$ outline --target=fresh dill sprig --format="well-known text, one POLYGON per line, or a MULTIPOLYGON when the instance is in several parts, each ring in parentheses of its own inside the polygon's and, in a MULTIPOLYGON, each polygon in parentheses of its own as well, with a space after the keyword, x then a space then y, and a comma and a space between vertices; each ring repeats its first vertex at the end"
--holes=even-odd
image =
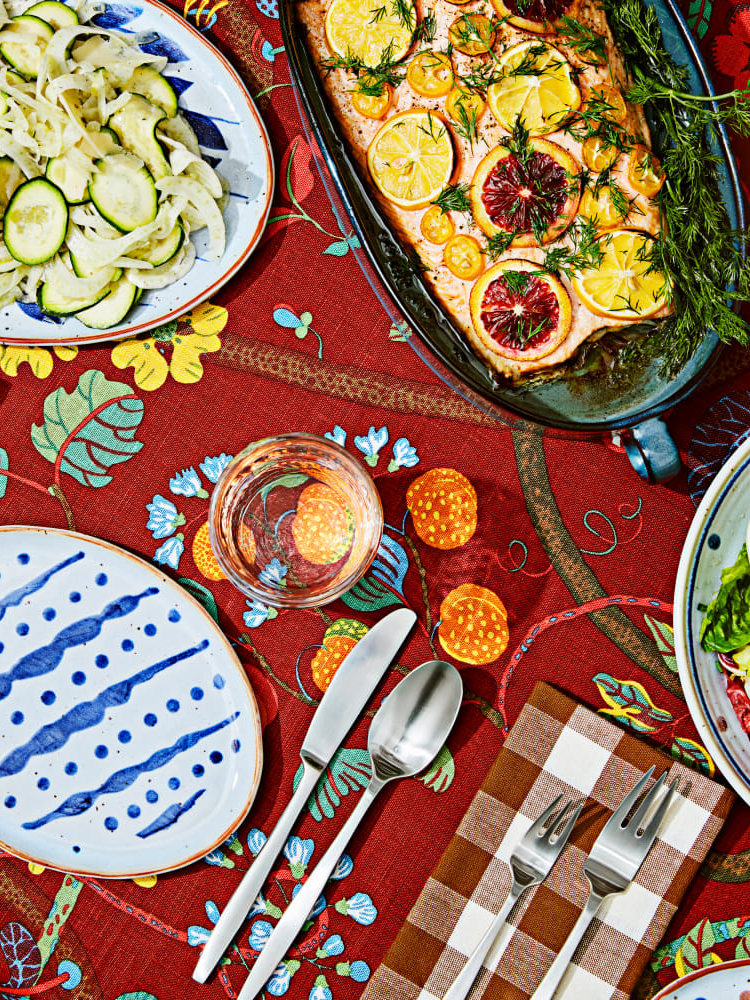
POLYGON ((569 277, 581 270, 598 269, 604 259, 604 250, 599 238, 601 234, 592 220, 579 215, 572 223, 567 232, 571 242, 570 246, 561 245, 550 248, 545 251, 544 267, 549 271, 556 274, 564 274, 569 277))
POLYGON ((476 103, 474 95, 467 91, 461 91, 460 95, 452 104, 451 116, 454 120, 454 129, 456 133, 467 141, 471 150, 479 138, 478 123, 481 106, 476 103))
POLYGON ((371 67, 367 65, 349 49, 343 57, 336 55, 321 61, 321 66, 327 74, 337 69, 342 69, 353 73, 357 78, 356 90, 366 95, 374 97, 381 96, 385 88, 386 84, 395 87, 399 85, 404 78, 404 73, 399 71, 396 63, 393 59, 393 41, 383 51, 380 61, 377 66, 371 67))
POLYGON ((413 32, 417 28, 416 13, 414 5, 407 0, 391 0, 391 13, 398 18, 401 23, 408 31, 413 32))
POLYGON ((487 239, 485 251, 490 260, 497 260, 507 250, 508 250, 516 235, 513 231, 497 232, 487 239))
POLYGON ((664 376, 675 375, 689 360, 710 329, 724 342, 750 343, 750 328, 735 310, 740 303, 750 301, 750 271, 746 262, 750 233, 734 231, 724 206, 719 185, 719 170, 723 162, 712 141, 720 121, 743 135, 750 135, 750 99, 746 89, 713 98, 690 94, 687 67, 677 66, 664 48, 659 21, 653 9, 637 0, 604 0, 609 21, 634 83, 625 96, 645 106, 660 132, 659 156, 667 181, 655 197, 662 216, 661 233, 650 248, 654 263, 666 276, 675 313, 664 322, 661 336, 645 341, 647 351, 659 348, 664 376))
POLYGON ((456 211, 460 212, 471 213, 472 209, 469 193, 471 185, 468 183, 458 183, 449 185, 442 190, 438 196, 432 203, 439 206, 443 214, 449 211, 456 211))
POLYGON ((602 63, 606 63, 606 37, 588 26, 584 25, 574 18, 564 13, 558 20, 557 25, 558 34, 563 38, 567 46, 584 58, 590 56, 602 63))
POLYGON ((427 10, 424 15, 421 22, 417 25, 412 38, 412 44, 422 43, 427 44, 431 43, 435 39, 437 32, 437 20, 433 11, 427 10))

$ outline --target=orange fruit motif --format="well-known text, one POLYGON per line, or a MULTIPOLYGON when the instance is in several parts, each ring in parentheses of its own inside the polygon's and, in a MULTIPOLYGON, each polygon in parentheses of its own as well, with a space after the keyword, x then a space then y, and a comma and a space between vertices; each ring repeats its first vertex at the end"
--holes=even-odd
POLYGON ((448 468, 435 468, 420 476, 412 483, 407 492, 407 505, 411 512, 415 529, 419 537, 428 545, 443 550, 456 548, 468 542, 475 532, 477 524, 477 494, 470 481, 458 471, 448 468))
POLYGON ((226 578, 217 561, 210 544, 208 523, 204 522, 197 531, 192 544, 192 555, 194 563, 201 574, 208 579, 214 581, 220 581, 226 578))
POLYGON ((352 512, 343 496, 331 487, 320 483, 315 483, 306 487, 299 496, 296 512, 292 524, 292 535, 299 554, 311 564, 324 565, 336 562, 346 554, 351 545, 354 532, 354 521, 352 512))
POLYGON ((326 690, 342 661, 358 641, 368 630, 366 625, 353 619, 339 619, 330 626, 324 634, 323 647, 317 651, 311 665, 313 681, 322 692, 326 690))
POLYGON ((443 649, 451 656, 462 662, 475 665, 482 665, 496 660, 507 647, 509 636, 506 609, 499 597, 491 590, 474 584, 463 584, 450 592, 441 603, 438 636, 443 649))

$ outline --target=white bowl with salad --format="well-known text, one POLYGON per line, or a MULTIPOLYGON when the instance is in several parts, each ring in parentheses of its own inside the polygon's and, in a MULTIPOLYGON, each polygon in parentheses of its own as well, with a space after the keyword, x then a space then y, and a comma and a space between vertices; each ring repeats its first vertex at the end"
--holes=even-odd
POLYGON ((743 800, 750 802, 750 563, 748 559, 748 527, 750 523, 750 439, 736 449, 721 468, 701 501, 688 533, 677 572, 674 607, 674 635, 677 664, 685 697, 698 733, 718 769, 743 800))
POLYGON ((57 343, 86 342, 140 332, 174 319, 205 299, 233 275, 256 245, 266 221, 273 189, 273 165, 265 128, 242 82, 223 56, 173 10, 145 0, 137 8, 76 0, 7 0, 0 14, 0 341, 6 343, 57 343))

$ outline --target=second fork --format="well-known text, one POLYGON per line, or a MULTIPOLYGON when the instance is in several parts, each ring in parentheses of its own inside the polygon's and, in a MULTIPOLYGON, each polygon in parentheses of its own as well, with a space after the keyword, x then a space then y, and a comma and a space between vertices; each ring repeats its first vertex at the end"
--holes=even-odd
POLYGON ((512 885, 506 900, 445 995, 443 1000, 463 1000, 468 994, 497 935, 517 901, 525 890, 541 883, 551 870, 567 841, 584 804, 583 800, 571 810, 573 802, 569 800, 563 808, 558 808, 563 796, 559 796, 552 803, 526 831, 512 853, 510 862, 513 878, 512 885))

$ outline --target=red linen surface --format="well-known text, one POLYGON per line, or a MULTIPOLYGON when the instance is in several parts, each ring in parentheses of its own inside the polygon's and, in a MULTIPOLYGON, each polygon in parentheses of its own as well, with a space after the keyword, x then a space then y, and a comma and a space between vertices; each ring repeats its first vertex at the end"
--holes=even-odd
MULTIPOLYGON (((346 448, 366 461, 383 497, 388 537, 404 553, 406 572, 392 587, 419 615, 418 629, 372 706, 403 672, 436 655, 457 664, 467 696, 449 745, 451 757, 432 781, 403 781, 384 794, 349 847, 354 869, 326 890, 327 905, 290 958, 288 996, 316 1000, 357 998, 390 945, 463 815, 537 680, 547 680, 595 710, 611 711, 601 692, 643 691, 645 698, 618 721, 670 751, 676 740, 697 741, 670 655, 671 602, 677 563, 689 524, 710 476, 750 425, 750 382, 746 355, 731 350, 703 388, 671 414, 668 422, 685 462, 685 473, 664 487, 643 484, 612 440, 514 431, 463 401, 426 367, 380 305, 340 231, 314 166, 291 90, 272 0, 232 1, 186 12, 232 58, 257 100, 271 135, 278 176, 272 221, 258 251, 234 280, 201 309, 148 343, 165 361, 147 381, 132 367, 119 367, 115 344, 60 351, 0 347, 0 468, 8 473, 0 501, 1 522, 74 527, 150 558, 173 558, 166 571, 215 604, 220 624, 233 641, 255 687, 264 720, 265 769, 256 801, 236 840, 205 861, 145 884, 75 879, 7 857, 0 859, 0 964, 0 980, 29 995, 90 998, 217 998, 237 994, 263 927, 332 838, 356 800, 365 759, 367 719, 348 736, 338 792, 329 784, 326 811, 307 812, 295 829, 296 854, 280 860, 267 898, 272 909, 246 923, 222 976, 201 987, 190 979, 200 943, 252 859, 257 829, 268 833, 290 796, 303 735, 319 695, 312 668, 330 627, 347 637, 354 621, 370 625, 385 609, 336 603, 320 611, 286 612, 259 621, 241 594, 213 574, 199 541, 209 499, 169 489, 171 480, 194 468, 207 495, 213 482, 200 463, 237 452, 250 440, 287 430, 346 433, 346 448), (107 469, 112 481, 89 485, 36 450, 30 434, 58 390, 73 394, 83 375, 97 371, 143 403, 136 455, 107 469), (443 551, 423 541, 408 510, 408 490, 420 476, 426 492, 446 468, 462 474, 477 493, 476 527, 463 545, 443 551), (465 588, 485 588, 488 607, 507 612, 508 646, 484 664, 470 646, 454 644, 448 628, 465 588), (155 496, 165 497, 183 518, 168 540, 156 539, 147 524, 155 496), (536 625, 545 627, 527 649, 520 644, 536 625), (297 328, 278 322, 289 313, 300 320, 297 328), (635 598, 613 609, 610 598, 635 598)), ((739 803, 671 924, 642 987, 644 997, 685 969, 746 952, 750 866, 750 810, 739 803)), ((689 8, 718 90, 748 82, 750 6, 718 0, 689 8)), ((747 142, 734 148, 748 162, 747 142)))

